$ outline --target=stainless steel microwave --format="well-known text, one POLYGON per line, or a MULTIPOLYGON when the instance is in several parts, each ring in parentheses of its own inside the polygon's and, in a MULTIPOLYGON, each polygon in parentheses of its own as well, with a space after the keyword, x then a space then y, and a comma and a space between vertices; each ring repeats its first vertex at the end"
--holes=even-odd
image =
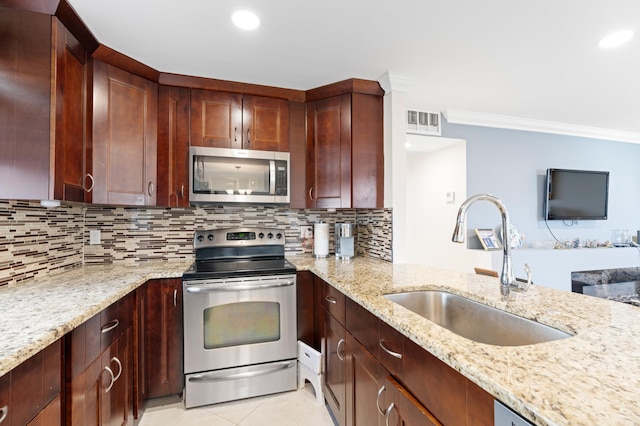
POLYGON ((190 202, 194 204, 221 203, 245 203, 288 204, 290 200, 290 154, 285 152, 231 149, 191 146, 189 156, 190 202))

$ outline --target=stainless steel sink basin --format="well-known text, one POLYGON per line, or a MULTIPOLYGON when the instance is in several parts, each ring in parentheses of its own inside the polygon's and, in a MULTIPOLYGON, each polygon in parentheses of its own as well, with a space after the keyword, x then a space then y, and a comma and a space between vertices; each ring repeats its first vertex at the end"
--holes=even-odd
POLYGON ((500 346, 517 346, 534 344, 567 338, 573 335, 551 327, 451 293, 440 291, 417 291, 383 295, 388 299, 463 337, 482 343, 500 346))

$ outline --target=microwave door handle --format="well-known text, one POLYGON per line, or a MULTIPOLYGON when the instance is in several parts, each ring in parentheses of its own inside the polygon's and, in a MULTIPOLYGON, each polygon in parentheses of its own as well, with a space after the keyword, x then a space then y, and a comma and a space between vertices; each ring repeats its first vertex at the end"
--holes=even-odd
POLYGON ((271 195, 275 195, 276 177, 276 164, 275 160, 270 160, 270 183, 269 194, 271 195))

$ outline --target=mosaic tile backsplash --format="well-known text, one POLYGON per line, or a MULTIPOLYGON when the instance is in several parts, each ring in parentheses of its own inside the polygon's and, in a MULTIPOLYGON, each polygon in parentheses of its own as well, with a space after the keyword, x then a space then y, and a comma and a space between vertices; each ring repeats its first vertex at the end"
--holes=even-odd
POLYGON ((285 229, 287 254, 313 253, 313 240, 303 232, 301 227, 310 226, 321 220, 330 224, 330 253, 334 248, 333 224, 340 222, 357 222, 357 254, 392 261, 392 209, 353 209, 330 212, 323 210, 301 210, 270 206, 195 208, 141 208, 62 205, 58 208, 48 209, 35 202, 0 200, 0 285, 15 284, 42 274, 50 274, 66 268, 86 264, 133 262, 149 260, 188 260, 193 258, 192 238, 194 230, 241 226, 265 226, 285 229), (101 245, 89 245, 90 230, 101 230, 101 245))

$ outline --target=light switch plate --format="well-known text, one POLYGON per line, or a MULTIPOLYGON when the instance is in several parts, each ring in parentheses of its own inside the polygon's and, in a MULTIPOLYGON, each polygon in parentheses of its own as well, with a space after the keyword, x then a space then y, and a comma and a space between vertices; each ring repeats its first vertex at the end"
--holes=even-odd
POLYGON ((101 244, 101 234, 100 230, 90 230, 90 239, 89 244, 92 245, 97 245, 101 244))
POLYGON ((455 191, 450 191, 446 192, 446 202, 449 204, 455 203, 455 191))

